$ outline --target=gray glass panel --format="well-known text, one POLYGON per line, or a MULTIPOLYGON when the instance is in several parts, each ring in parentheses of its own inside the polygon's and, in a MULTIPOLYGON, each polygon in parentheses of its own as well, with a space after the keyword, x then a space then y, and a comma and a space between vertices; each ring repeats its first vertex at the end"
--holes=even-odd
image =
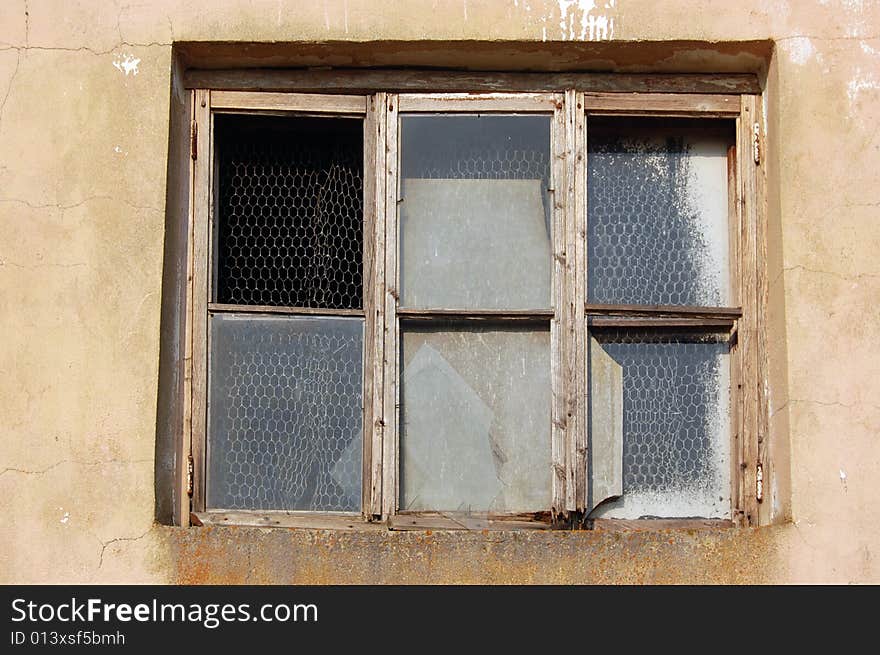
POLYGON ((209 508, 350 511, 360 511, 362 467, 362 363, 363 319, 355 318, 214 316, 210 320, 209 405, 207 503, 209 508))
POLYGON ((733 127, 725 122, 690 121, 669 119, 590 118, 588 135, 588 295, 591 302, 619 304, 649 304, 721 306, 730 305, 729 270, 728 149, 734 142, 733 127))
POLYGON ((401 143, 400 264, 400 295, 401 308, 538 309, 550 306, 551 259, 550 206, 548 199, 550 147, 550 116, 404 116, 401 120, 401 143))
MULTIPOLYGON (((730 518, 730 480, 729 345, 725 335, 708 335, 637 330, 595 330, 594 337, 605 353, 620 366, 623 402, 623 497, 600 507, 593 516, 632 519, 646 517, 682 518, 687 517, 730 518)), ((593 424, 603 417, 595 412, 591 417, 591 432, 607 430, 608 426, 593 424)), ((599 396, 604 391, 594 387, 601 379, 592 377, 593 393, 599 396)), ((613 377, 603 376, 600 383, 609 384, 613 377)))
POLYGON ((551 500, 550 427, 550 338, 547 330, 449 328, 441 330, 405 330, 402 335, 402 372, 400 436, 400 510, 499 512, 549 510, 551 500))

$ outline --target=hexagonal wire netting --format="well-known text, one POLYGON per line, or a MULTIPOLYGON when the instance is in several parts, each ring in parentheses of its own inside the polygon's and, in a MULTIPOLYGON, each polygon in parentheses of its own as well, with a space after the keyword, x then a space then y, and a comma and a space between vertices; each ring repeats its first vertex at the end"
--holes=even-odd
POLYGON ((592 303, 720 306, 728 301, 727 147, 733 143, 733 125, 671 119, 591 118, 588 131, 588 296, 592 303))
MULTIPOLYGON (((723 306, 728 300, 727 148, 734 142, 733 123, 649 118, 591 118, 588 127, 588 301, 615 304, 723 306)), ((723 478, 729 452, 727 397, 729 390, 724 354, 730 349, 725 337, 705 332, 676 333, 665 329, 595 329, 593 333, 607 353, 622 367, 623 383, 624 494, 647 493, 652 514, 674 517, 674 509, 656 500, 678 492, 693 498, 693 490, 715 502, 729 490, 705 494, 723 478)))
POLYGON ((669 491, 708 483, 718 462, 725 460, 724 445, 713 438, 727 419, 719 414, 728 405, 723 395, 729 393, 724 369, 729 348, 728 336, 697 331, 673 331, 666 329, 628 329, 594 328, 593 335, 606 351, 623 369, 624 492, 669 491))
MULTIPOLYGON (((209 380, 208 503, 210 508, 356 511, 360 509, 362 444, 362 374, 363 318, 274 317, 238 314, 212 316, 209 380)), ((220 115, 216 117, 217 196, 215 246, 215 300, 220 303, 315 308, 331 310, 362 308, 363 184, 363 122, 355 119, 298 117, 292 118, 220 115)))
POLYGON ((219 115, 215 118, 218 170, 216 269, 216 301, 222 303, 341 309, 362 308, 363 186, 363 121, 340 118, 291 118, 219 115))
POLYGON ((360 509, 362 445, 362 357, 363 323, 355 318, 213 316, 212 321, 212 359, 209 416, 212 439, 209 444, 208 503, 212 508, 356 511, 360 509))

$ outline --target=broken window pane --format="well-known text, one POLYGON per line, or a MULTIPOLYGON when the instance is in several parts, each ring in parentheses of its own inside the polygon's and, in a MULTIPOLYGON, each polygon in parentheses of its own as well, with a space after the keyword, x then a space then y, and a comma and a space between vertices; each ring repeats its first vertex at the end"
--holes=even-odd
POLYGON ((550 306, 551 256, 550 206, 548 199, 550 167, 550 116, 404 116, 401 120, 400 287, 401 308, 538 309, 550 306))
MULTIPOLYGON (((730 518, 730 485, 729 344, 725 335, 649 330, 594 329, 594 336, 600 351, 591 350, 591 394, 606 401, 604 405, 591 403, 590 435, 623 435, 623 497, 598 507, 593 517, 634 519, 648 517, 679 518, 730 518), (622 395, 622 411, 607 411, 616 402, 613 397, 622 395), (621 385, 619 390, 602 389, 601 385, 621 385)), ((593 449, 613 448, 614 437, 597 439, 592 445, 593 449)), ((608 452, 592 452, 592 459, 602 461, 608 452)), ((591 505, 601 502, 602 498, 591 499, 591 505)))
POLYGON ((217 228, 215 236, 215 299, 220 303, 345 309, 362 308, 363 178, 363 121, 359 119, 335 118, 220 115, 215 118, 217 173, 217 228))
POLYGON ((618 304, 721 306, 730 305, 728 193, 728 150, 735 138, 733 125, 722 121, 643 118, 590 118, 588 128, 588 294, 590 302, 618 304))
POLYGON ((349 511, 360 510, 362 467, 362 360, 363 320, 356 318, 269 317, 213 315, 210 324, 209 425, 207 499, 208 508, 349 511))
POLYGON ((400 509, 475 512, 523 512, 549 510, 551 489, 550 438, 550 340, 549 330, 518 330, 510 328, 486 328, 447 327, 434 329, 407 329, 402 332, 401 416, 400 425, 400 509))

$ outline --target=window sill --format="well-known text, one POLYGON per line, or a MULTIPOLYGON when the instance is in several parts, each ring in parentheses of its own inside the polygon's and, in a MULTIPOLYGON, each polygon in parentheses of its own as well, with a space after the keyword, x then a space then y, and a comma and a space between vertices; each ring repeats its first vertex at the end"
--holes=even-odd
MULTIPOLYGON (((403 513, 383 522, 368 522, 359 515, 276 511, 246 512, 242 511, 210 511, 191 514, 191 526, 224 526, 378 532, 385 531, 503 531, 568 529, 563 526, 553 525, 549 513, 541 512, 524 514, 488 515, 441 513, 431 512, 403 513)), ((734 522, 726 519, 646 519, 634 520, 612 519, 595 519, 590 522, 592 532, 650 532, 674 530, 711 530, 735 528, 734 522)))

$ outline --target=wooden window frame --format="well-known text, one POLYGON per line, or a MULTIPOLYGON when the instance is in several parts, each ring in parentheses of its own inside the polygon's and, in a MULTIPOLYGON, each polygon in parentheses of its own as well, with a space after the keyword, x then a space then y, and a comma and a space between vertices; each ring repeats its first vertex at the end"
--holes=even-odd
POLYGON ((187 462, 190 475, 178 474, 183 499, 175 520, 182 525, 238 525, 367 530, 376 529, 535 529, 584 527, 605 530, 756 525, 768 420, 764 385, 765 347, 763 326, 766 313, 765 234, 761 181, 758 175, 761 97, 751 76, 662 76, 648 84, 645 76, 572 74, 544 76, 530 74, 472 75, 432 72, 421 77, 374 71, 345 86, 326 71, 311 73, 194 71, 184 77, 191 94, 192 144, 184 370, 184 409, 178 461, 187 462), (302 511, 205 511, 206 474, 208 315, 233 310, 238 313, 364 316, 362 512, 351 513, 302 511), (399 310, 398 305, 397 221, 399 193, 399 114, 420 113, 542 113, 551 115, 553 259, 552 309, 545 311, 511 311, 399 310), (552 499, 550 511, 531 514, 466 514, 398 511, 399 319, 416 322, 447 318, 477 322, 549 321, 551 337, 552 423, 551 431, 552 499), (213 116, 217 113, 356 116, 364 119, 364 197, 363 310, 333 310, 219 305, 211 302, 211 263, 214 201, 213 116), (588 393, 586 367, 589 327, 649 326, 728 329, 731 336, 731 520, 587 520, 587 423, 588 393), (729 153, 730 265, 732 308, 604 305, 586 303, 586 136, 591 115, 726 118, 736 120, 736 143, 729 153))

